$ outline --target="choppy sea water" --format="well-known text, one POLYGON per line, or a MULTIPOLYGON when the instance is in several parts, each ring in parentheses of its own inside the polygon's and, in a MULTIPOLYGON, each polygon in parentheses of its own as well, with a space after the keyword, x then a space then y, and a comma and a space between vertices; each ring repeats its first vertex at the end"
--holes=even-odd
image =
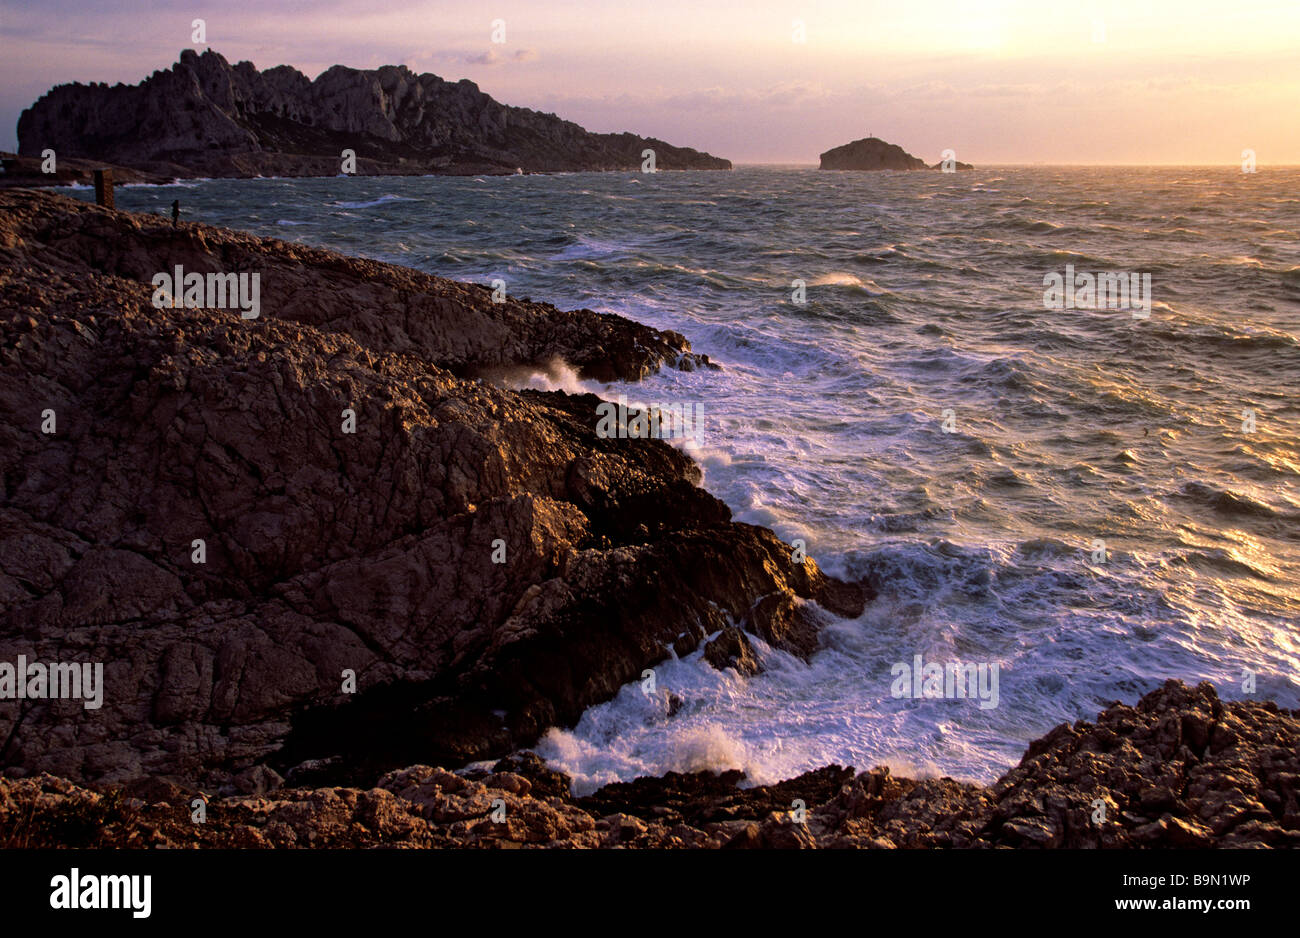
POLYGON ((657 696, 634 684, 537 747, 584 792, 606 782, 672 770, 740 768, 764 783, 832 762, 989 782, 1018 760, 1027 742, 1059 722, 1092 717, 1111 700, 1132 701, 1167 678, 1214 681, 1225 698, 1261 697, 1300 707, 1300 169, 1002 168, 965 173, 823 173, 808 169, 744 168, 728 173, 206 181, 118 189, 118 207, 161 212, 179 197, 187 218, 338 249, 481 283, 504 278, 510 294, 612 312, 683 333, 723 370, 661 374, 635 387, 589 387, 607 397, 704 406, 704 439, 687 445, 705 469, 705 486, 731 506, 737 519, 770 526, 838 576, 868 579, 881 594, 860 619, 830 624, 810 664, 761 646, 766 672, 750 679, 715 671, 694 655, 656 668, 657 696), (1149 320, 1109 309, 1045 310, 1043 276, 1064 270, 1150 273, 1153 301, 1149 320), (895 699, 891 665, 922 660, 998 663, 999 706, 982 710, 974 700, 895 699), (806 282, 806 304, 792 302, 792 281, 806 282), (1257 675, 1254 695, 1243 689, 1243 671, 1257 675), (668 692, 684 701, 669 717, 668 692))

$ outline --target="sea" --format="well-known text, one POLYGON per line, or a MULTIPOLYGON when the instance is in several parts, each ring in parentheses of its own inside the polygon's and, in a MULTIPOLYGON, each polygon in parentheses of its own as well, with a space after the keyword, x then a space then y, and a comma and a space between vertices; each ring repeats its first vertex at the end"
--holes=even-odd
POLYGON ((682 334, 720 370, 664 371, 636 385, 582 383, 560 364, 528 382, 537 387, 697 407, 704 415, 696 438, 679 442, 703 468, 703 484, 745 522, 768 526, 835 576, 868 581, 879 595, 856 620, 827 617, 819 649, 806 662, 755 640, 764 671, 752 677, 712 669, 697 653, 656 666, 652 692, 638 680, 570 726, 552 728, 534 748, 586 793, 608 782, 673 771, 742 769, 749 784, 766 784, 832 763, 989 783, 1019 761, 1027 744, 1059 723, 1092 718, 1113 701, 1131 703, 1169 678, 1213 682, 1221 696, 1300 707, 1300 168, 999 166, 967 172, 821 172, 811 167, 740 167, 730 172, 209 180, 117 188, 119 208, 167 213, 178 198, 184 218, 403 264, 446 277, 504 286, 509 295, 618 314, 682 334), (996 680, 996 695, 919 694, 898 685, 922 663, 977 665, 996 680), (1143 299, 1056 291, 1108 272, 1150 287, 1143 299))

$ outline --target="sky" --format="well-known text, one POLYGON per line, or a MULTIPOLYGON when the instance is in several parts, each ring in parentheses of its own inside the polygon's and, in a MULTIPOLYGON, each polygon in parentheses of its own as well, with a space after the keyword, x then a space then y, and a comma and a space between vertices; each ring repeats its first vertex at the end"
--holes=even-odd
POLYGON ((820 152, 867 135, 882 137, 933 163, 949 148, 960 160, 981 164, 1240 164, 1243 149, 1254 150, 1260 167, 1300 162, 1300 0, 950 0, 747 0, 731 3, 714 0, 507 0, 454 0, 450 2, 254 0, 106 2, 102 0, 0 0, 0 149, 14 150, 19 113, 55 84, 74 81, 136 82, 176 61, 182 48, 212 48, 232 62, 248 59, 260 68, 289 63, 313 78, 334 63, 363 68, 399 63, 453 80, 468 78, 503 103, 556 113, 596 132, 632 131, 742 162, 815 164, 820 152), (205 20, 206 44, 192 42, 192 20, 205 20))

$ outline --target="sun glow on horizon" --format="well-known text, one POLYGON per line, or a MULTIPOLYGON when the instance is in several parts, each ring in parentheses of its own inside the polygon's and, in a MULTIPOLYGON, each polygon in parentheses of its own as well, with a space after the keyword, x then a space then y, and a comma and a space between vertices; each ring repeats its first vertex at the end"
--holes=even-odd
MULTIPOLYGON (((1293 116, 1300 95, 1300 3, 1242 0, 1227 8, 1218 0, 973 0, 939 7, 880 0, 751 0, 744 10, 703 0, 658 0, 652 5, 605 5, 567 0, 499 0, 488 13, 478 0, 401 2, 361 10, 342 0, 322 0, 307 10, 233 0, 209 16, 209 43, 232 62, 247 58, 261 69, 287 63, 314 77, 335 63, 364 68, 396 63, 454 80, 468 78, 502 102, 554 112, 595 131, 634 131, 744 162, 814 162, 821 151, 872 132, 928 158, 951 146, 962 160, 978 163, 1232 164, 1246 147, 1259 152, 1261 165, 1300 164, 1300 124, 1293 116), (507 43, 492 44, 489 23, 498 17, 507 23, 507 43)), ((35 6, 20 0, 0 0, 0 119, 9 135, 0 148, 13 148, 18 113, 53 85, 70 81, 138 82, 188 47, 193 8, 180 0, 148 0, 149 16, 134 16, 108 0, 51 0, 35 6)))

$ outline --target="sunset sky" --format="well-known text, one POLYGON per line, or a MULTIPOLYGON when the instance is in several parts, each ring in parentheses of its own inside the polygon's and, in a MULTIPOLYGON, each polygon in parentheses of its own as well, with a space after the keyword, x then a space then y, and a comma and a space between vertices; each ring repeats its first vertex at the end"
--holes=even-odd
POLYGON ((248 58, 260 68, 289 63, 313 77, 334 63, 363 67, 400 63, 450 79, 468 78, 502 102, 554 112, 596 131, 634 131, 744 162, 815 163, 819 152, 871 133, 934 162, 945 147, 974 163, 1187 163, 1237 165, 1243 148, 1255 149, 1260 165, 1300 163, 1300 0, 1072 0, 960 0, 950 3, 900 3, 896 0, 750 0, 735 4, 702 0, 641 0, 613 3, 570 0, 469 0, 371 3, 354 0, 111 3, 94 0, 0 0, 0 149, 13 150, 19 113, 54 84, 76 80, 135 83, 191 47, 191 20, 205 18, 208 44, 232 62, 248 58), (492 19, 506 21, 506 43, 491 43, 492 19), (795 42, 798 20, 807 40, 795 42))

